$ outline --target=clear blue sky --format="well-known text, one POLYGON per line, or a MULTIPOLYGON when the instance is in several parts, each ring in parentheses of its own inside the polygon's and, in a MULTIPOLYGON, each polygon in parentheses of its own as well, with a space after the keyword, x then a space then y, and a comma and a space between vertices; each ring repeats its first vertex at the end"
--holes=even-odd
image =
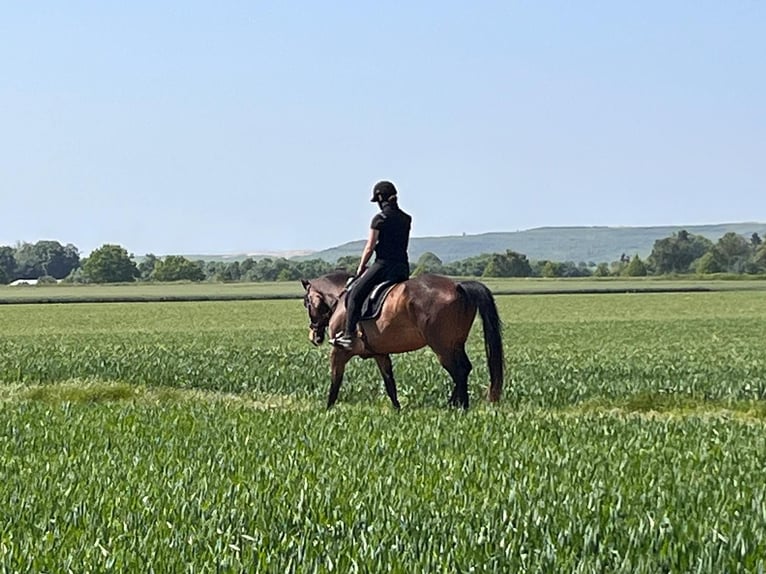
POLYGON ((376 207, 368 201, 373 182, 384 177, 399 185, 401 206, 414 216, 413 236, 510 231, 541 226, 692 224, 766 220, 766 1, 498 2, 195 2, 174 2, 1 2, 0 12, 0 245, 51 239, 77 245, 84 256, 103 243, 119 243, 135 254, 188 254, 325 248, 364 237, 376 207))

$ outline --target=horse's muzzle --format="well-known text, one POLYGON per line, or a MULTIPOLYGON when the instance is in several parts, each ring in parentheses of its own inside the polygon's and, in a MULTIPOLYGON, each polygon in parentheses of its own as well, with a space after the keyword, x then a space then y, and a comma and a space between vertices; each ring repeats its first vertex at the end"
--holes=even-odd
POLYGON ((318 346, 323 343, 325 338, 325 334, 324 329, 318 330, 319 329, 310 328, 309 333, 309 339, 313 345, 318 346))

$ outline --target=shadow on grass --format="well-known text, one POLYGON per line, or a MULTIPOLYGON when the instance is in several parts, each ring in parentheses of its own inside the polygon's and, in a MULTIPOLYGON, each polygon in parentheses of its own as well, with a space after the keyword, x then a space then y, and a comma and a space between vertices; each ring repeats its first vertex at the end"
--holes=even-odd
POLYGON ((293 395, 263 395, 222 393, 203 390, 144 386, 112 381, 71 380, 55 384, 4 387, 0 393, 0 400, 42 402, 52 404, 70 403, 75 404, 98 404, 125 403, 151 405, 193 403, 217 403, 261 410, 280 409, 288 410, 305 409, 311 406, 311 401, 293 395))
POLYGON ((138 387, 125 383, 89 382, 73 383, 42 385, 21 389, 17 395, 20 400, 25 400, 55 403, 69 402, 74 403, 95 403, 125 401, 137 398, 141 393, 138 387))
POLYGON ((581 403, 565 410, 574 413, 617 411, 624 413, 676 415, 680 416, 699 415, 735 415, 750 419, 766 420, 766 401, 758 400, 742 400, 736 401, 730 400, 708 399, 701 397, 663 393, 645 392, 621 399, 597 399, 581 403))

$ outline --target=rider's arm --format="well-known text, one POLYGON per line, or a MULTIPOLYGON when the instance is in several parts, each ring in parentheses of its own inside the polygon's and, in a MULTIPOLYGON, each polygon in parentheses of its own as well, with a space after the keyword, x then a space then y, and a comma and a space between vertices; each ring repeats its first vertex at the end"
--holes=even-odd
POLYGON ((366 269, 369 261, 374 251, 376 245, 378 241, 379 233, 378 229, 371 228, 367 242, 364 248, 359 266, 357 272, 357 276, 360 276, 366 269))

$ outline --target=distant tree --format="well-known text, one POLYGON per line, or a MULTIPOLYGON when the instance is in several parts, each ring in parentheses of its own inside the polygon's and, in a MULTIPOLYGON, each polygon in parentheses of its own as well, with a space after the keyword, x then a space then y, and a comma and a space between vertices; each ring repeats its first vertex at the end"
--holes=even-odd
POLYGON ((292 265, 290 261, 284 258, 278 258, 273 261, 273 268, 270 280, 275 281, 282 281, 280 280, 290 281, 299 279, 300 277, 296 269, 292 265))
POLYGON ((599 277, 607 277, 610 275, 609 266, 606 262, 602 262, 597 265, 594 272, 594 276, 599 277))
POLYGON ((417 262, 414 270, 412 274, 414 276, 420 275, 426 273, 443 273, 443 263, 441 259, 432 252, 425 252, 420 257, 417 262))
POLYGON ((507 250, 505 254, 492 254, 483 272, 482 276, 487 277, 530 277, 533 273, 533 269, 526 255, 511 250, 507 250))
POLYGON ((766 243, 763 243, 757 250, 753 258, 753 263, 757 272, 763 273, 766 272, 766 243))
POLYGON ((135 263, 130 258, 125 248, 114 244, 106 244, 92 252, 90 256, 83 262, 83 272, 88 281, 95 283, 132 282, 140 275, 135 263))
POLYGON ((141 280, 146 281, 150 280, 151 278, 157 263, 160 260, 153 254, 150 253, 145 255, 142 261, 138 264, 137 268, 139 272, 141 280))
POLYGON ((296 267, 290 265, 280 269, 276 277, 276 281, 295 281, 301 278, 300 273, 296 267))
POLYGON ((252 271, 256 263, 254 259, 249 257, 240 262, 240 267, 241 277, 244 278, 252 271))
POLYGON ((698 259, 712 248, 712 242, 703 236, 694 235, 683 230, 669 237, 655 241, 652 252, 649 257, 649 264, 657 274, 678 273, 685 273, 689 271, 691 263, 698 259))
POLYGON ((442 273, 447 275, 465 277, 479 277, 484 275, 484 272, 491 259, 491 255, 487 254, 470 257, 463 260, 457 261, 444 265, 442 269, 442 273))
POLYGON ((361 256, 352 256, 348 255, 339 258, 336 263, 336 267, 340 269, 344 269, 350 273, 355 273, 361 260, 361 256))
POLYGON ((627 263, 622 259, 614 261, 609 264, 609 274, 612 276, 622 276, 623 272, 627 265, 627 263))
POLYGON ((179 281, 203 281, 205 278, 205 273, 200 265, 182 256, 175 255, 171 255, 157 262, 154 269, 153 278, 158 281, 168 282, 179 281))
POLYGON ((16 249, 15 256, 17 266, 15 275, 25 278, 38 278, 45 275, 49 275, 59 280, 70 274, 72 270, 80 266, 80 260, 77 248, 73 245, 69 244, 65 246, 56 241, 42 240, 34 244, 28 243, 23 243, 16 249))
POLYGON ((62 279, 69 275, 73 270, 80 266, 80 258, 78 249, 72 244, 62 245, 56 241, 41 241, 34 245, 40 257, 45 263, 44 267, 48 275, 56 279, 62 279))
POLYGON ((240 265, 238 261, 234 261, 226 264, 222 272, 219 276, 219 279, 228 282, 236 282, 240 280, 242 276, 240 265))
POLYGON ((483 277, 510 277, 510 265, 506 256, 496 253, 491 255, 490 259, 482 274, 483 277))
POLYGON ((16 265, 14 273, 16 277, 25 279, 36 278, 43 274, 41 263, 38 258, 34 248, 34 244, 23 242, 16 247, 14 254, 16 265))
POLYGON ((7 274, 4 269, 0 266, 0 285, 4 285, 9 283, 10 282, 7 274))
MULTIPOLYGON (((77 284, 88 283, 89 280, 84 271, 82 265, 71 272, 62 282, 69 283, 73 283, 77 284)), ((82 263, 84 264, 85 259, 82 263)))
POLYGON ((298 261, 293 264, 297 270, 299 277, 309 279, 318 277, 331 272, 334 268, 334 266, 327 262, 321 259, 311 259, 313 260, 298 261))
POLYGON ((762 240, 758 233, 756 232, 755 231, 752 235, 750 240, 753 251, 754 250, 755 252, 762 243, 762 240))
POLYGON ((205 274, 207 280, 222 281, 222 275, 225 268, 225 263, 221 261, 206 261, 202 267, 205 274))
POLYGON ((694 262, 695 271, 699 274, 709 274, 721 272, 721 268, 714 253, 711 250, 694 262))
POLYGON ((645 264, 640 258, 638 254, 636 254, 627 265, 624 270, 624 275, 631 277, 639 277, 647 275, 647 269, 645 264))
POLYGON ((270 258, 263 258, 265 259, 258 260, 249 274, 254 278, 255 281, 274 281, 278 273, 275 269, 274 261, 270 258))
POLYGON ((1 283, 7 283, 16 278, 15 275, 16 267, 15 250, 9 246, 0 246, 0 278, 4 278, 1 283))
POLYGON ((720 238, 712 250, 715 257, 722 270, 735 273, 743 273, 751 253, 751 244, 743 237, 733 232, 729 232, 720 238))
POLYGON ((574 278, 575 277, 589 277, 592 273, 588 268, 577 265, 572 261, 564 261, 556 264, 556 272, 558 277, 574 278))
POLYGON ((505 256, 508 262, 509 274, 510 277, 530 277, 532 274, 532 267, 526 255, 511 250, 507 250, 505 256))
POLYGON ((560 277, 560 263, 555 262, 551 261, 546 261, 542 268, 541 273, 542 277, 549 278, 560 277))

